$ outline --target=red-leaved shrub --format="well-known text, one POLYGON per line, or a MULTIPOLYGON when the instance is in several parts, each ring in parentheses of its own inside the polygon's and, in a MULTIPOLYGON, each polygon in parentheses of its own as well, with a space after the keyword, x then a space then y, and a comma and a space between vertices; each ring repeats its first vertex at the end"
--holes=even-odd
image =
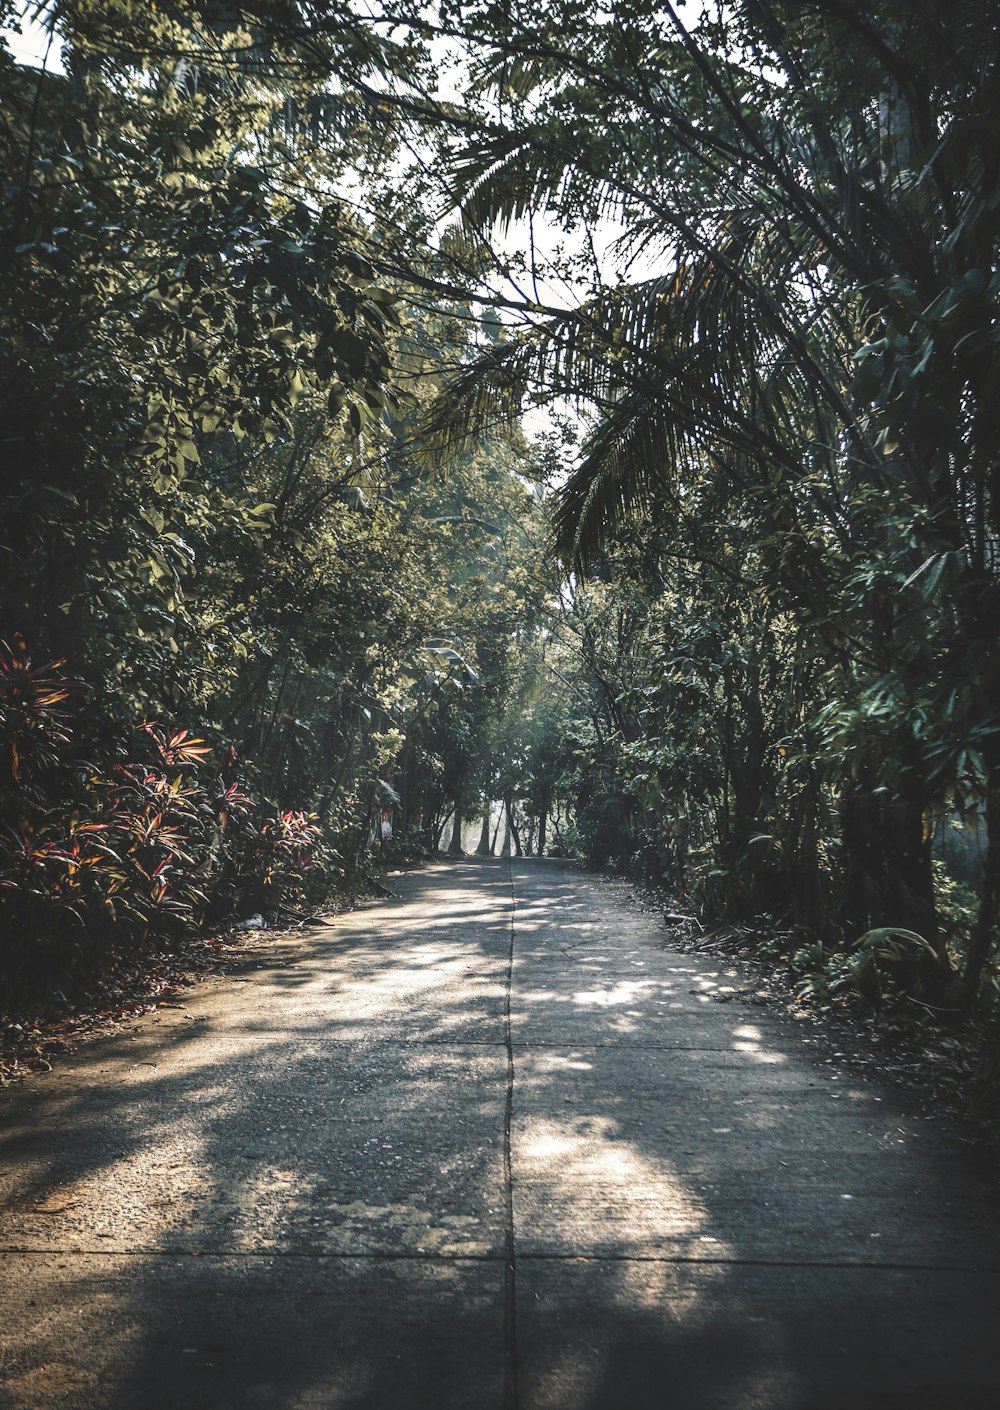
POLYGON ((103 956, 123 946, 157 946, 207 924, 219 926, 252 910, 272 910, 298 896, 315 865, 322 834, 314 815, 293 811, 272 812, 245 792, 238 776, 220 777, 210 744, 185 730, 171 731, 155 721, 142 721, 118 746, 114 760, 82 760, 74 731, 75 699, 82 689, 59 672, 60 662, 34 666, 25 643, 16 636, 10 645, 0 644, 0 978, 17 994, 38 992, 68 975, 83 976, 100 968, 103 956))

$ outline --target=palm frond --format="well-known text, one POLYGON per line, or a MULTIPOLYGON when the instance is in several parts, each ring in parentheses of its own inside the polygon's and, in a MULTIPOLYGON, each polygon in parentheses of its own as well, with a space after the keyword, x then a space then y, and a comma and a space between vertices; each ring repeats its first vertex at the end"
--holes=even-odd
POLYGON ((611 533, 672 499, 677 490, 675 474, 685 436, 684 430, 661 403, 652 404, 639 393, 622 398, 598 423, 583 447, 583 456, 558 493, 551 526, 552 544, 560 560, 583 577, 599 557, 611 533))
POLYGON ((498 397, 505 417, 514 418, 528 389, 553 400, 566 399, 597 414, 596 424, 556 501, 552 539, 561 558, 581 573, 596 561, 605 538, 661 506, 670 504, 686 471, 709 464, 732 485, 770 484, 776 474, 801 475, 801 447, 840 396, 842 372, 825 366, 789 268, 789 251, 757 211, 720 214, 716 245, 702 256, 676 262, 667 275, 608 290, 564 314, 554 315, 484 353, 441 387, 426 428, 442 454, 455 453, 497 416, 498 397))
POLYGON ((613 188, 573 159, 573 148, 581 149, 563 133, 558 144, 544 122, 520 130, 496 129, 469 142, 457 164, 451 193, 466 222, 481 229, 499 226, 505 229, 518 220, 561 206, 571 207, 593 219, 612 213, 621 203, 613 188))
POLYGON ((499 425, 513 427, 518 421, 530 379, 534 360, 534 351, 522 342, 501 342, 484 349, 476 359, 443 381, 419 425, 417 442, 423 448, 423 459, 435 468, 445 467, 461 458, 487 430, 499 425))

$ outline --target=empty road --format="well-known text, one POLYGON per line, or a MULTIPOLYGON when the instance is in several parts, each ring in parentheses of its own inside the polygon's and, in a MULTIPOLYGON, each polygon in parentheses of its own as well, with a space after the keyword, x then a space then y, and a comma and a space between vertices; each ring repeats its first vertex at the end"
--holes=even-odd
POLYGON ((19 1410, 458 1410, 995 1410, 1000 1384, 1000 1242, 995 1181, 969 1150, 904 1114, 891 1094, 820 1062, 785 1017, 728 995, 724 965, 666 950, 656 921, 627 905, 628 891, 553 862, 467 860, 392 879, 399 895, 275 946, 255 969, 200 986, 185 1003, 116 1038, 85 1044, 53 1073, 0 1095, 0 1404, 19 1410))

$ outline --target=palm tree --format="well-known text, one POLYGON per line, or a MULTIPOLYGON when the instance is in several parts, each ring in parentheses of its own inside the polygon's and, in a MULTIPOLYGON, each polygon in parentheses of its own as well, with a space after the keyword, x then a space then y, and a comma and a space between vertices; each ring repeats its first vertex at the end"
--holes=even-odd
MULTIPOLYGON (((1000 829, 1000 747, 996 715, 1000 654, 990 606, 996 600, 1000 497, 996 385, 1000 385, 1000 343, 994 338, 998 231, 997 45, 1000 17, 975 3, 856 6, 825 0, 806 9, 776 0, 742 0, 722 19, 684 22, 674 7, 623 6, 570 18, 558 4, 530 16, 507 7, 479 69, 502 111, 502 120, 486 116, 455 162, 455 196, 471 229, 508 225, 540 211, 586 230, 608 215, 621 223, 620 253, 653 266, 653 277, 602 285, 571 310, 527 308, 527 329, 487 349, 445 386, 429 428, 439 446, 452 447, 489 416, 516 415, 525 392, 577 401, 592 417, 586 443, 556 497, 552 536, 563 561, 579 572, 593 571, 617 533, 689 513, 693 484, 709 481, 732 514, 746 515, 776 548, 818 532, 830 551, 813 555, 812 597, 829 597, 831 562, 838 562, 839 588, 812 615, 835 649, 861 640, 871 682, 893 678, 916 713, 903 722, 894 769, 903 832, 897 858, 926 929, 934 930, 930 856, 921 818, 934 798, 979 791, 996 832, 1000 829), (951 737, 978 749, 981 771, 971 786, 951 737), (903 606, 885 600, 888 564, 903 606), (928 709, 948 727, 922 724, 928 709)), ((993 844, 969 986, 995 936, 1000 848, 993 844)), ((786 573, 787 594, 803 586, 786 573)))

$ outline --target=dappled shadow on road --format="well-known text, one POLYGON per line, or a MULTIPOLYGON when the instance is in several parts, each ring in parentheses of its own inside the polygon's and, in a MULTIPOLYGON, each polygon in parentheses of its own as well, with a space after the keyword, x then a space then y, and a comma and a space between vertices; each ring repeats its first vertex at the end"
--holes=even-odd
MULTIPOLYGON (((6 1173, 0 1243, 23 1254, 7 1258, 6 1368, 11 1406, 162 1410, 266 1406, 359 1410, 503 1405, 505 994, 511 919, 509 870, 501 861, 437 867, 399 880, 402 899, 349 915, 241 983, 194 1001, 186 1025, 95 1048, 75 1073, 8 1096, 0 1160, 6 1173)), ((981 1348, 991 1274, 929 1275, 897 1264, 969 1261, 977 1189, 946 1153, 922 1162, 917 1205, 911 1153, 870 1092, 840 1090, 804 1057, 790 1056, 762 1018, 717 1004, 727 978, 709 963, 657 952, 649 923, 625 911, 619 892, 553 863, 514 864, 514 1210, 517 1245, 517 1349, 523 1410, 749 1407, 790 1410, 897 1405, 926 1410, 955 1399, 955 1363, 983 1368, 961 1388, 963 1408, 992 1405, 992 1381, 981 1348), (913 1224, 928 1203, 940 1214, 936 1233, 913 1224), (937 1340, 921 1334, 933 1312, 937 1340)))
POLYGON ((102 1406, 367 1405, 477 1404, 480 1388, 503 1380, 503 1123, 506 1068, 502 1023, 510 911, 506 868, 476 869, 474 887, 452 886, 447 914, 422 906, 434 878, 409 878, 409 903, 358 913, 317 934, 289 968, 281 960, 206 1000, 192 999, 190 1021, 93 1048, 76 1071, 7 1097, 0 1149, 4 1203, 0 1243, 23 1254, 6 1262, 11 1300, 1 1315, 6 1398, 14 1406, 92 1405, 99 1384, 102 1406), (42 1336, 27 1306, 50 1308, 42 1336))

